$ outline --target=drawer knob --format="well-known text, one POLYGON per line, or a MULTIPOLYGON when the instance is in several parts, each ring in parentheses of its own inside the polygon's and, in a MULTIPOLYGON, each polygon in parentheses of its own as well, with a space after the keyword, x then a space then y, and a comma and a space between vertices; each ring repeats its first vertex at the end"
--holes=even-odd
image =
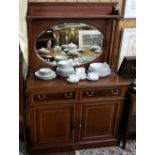
POLYGON ((119 89, 115 89, 111 90, 112 94, 117 95, 119 94, 119 89))
POLYGON ((67 93, 65 93, 64 96, 66 99, 69 99, 73 97, 73 93, 71 92, 67 93))
POLYGON ((46 95, 44 94, 40 95, 37 95, 38 100, 42 101, 46 99, 46 95))
POLYGON ((94 96, 94 92, 92 91, 86 91, 86 95, 89 97, 94 96))
POLYGON ((80 124, 79 123, 78 128, 81 128, 82 126, 82 124, 80 124))

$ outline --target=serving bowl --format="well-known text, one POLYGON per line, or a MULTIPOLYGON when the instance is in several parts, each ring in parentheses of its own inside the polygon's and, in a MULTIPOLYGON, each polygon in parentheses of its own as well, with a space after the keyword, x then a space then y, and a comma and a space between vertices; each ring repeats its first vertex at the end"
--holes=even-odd
POLYGON ((69 75, 75 73, 74 68, 73 67, 65 69, 57 67, 56 70, 56 72, 59 76, 64 77, 69 77, 69 75))

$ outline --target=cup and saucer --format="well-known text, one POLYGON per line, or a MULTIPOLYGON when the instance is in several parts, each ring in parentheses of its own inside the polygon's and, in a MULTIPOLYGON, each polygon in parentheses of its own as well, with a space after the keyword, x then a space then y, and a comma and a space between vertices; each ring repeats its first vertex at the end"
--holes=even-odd
POLYGON ((75 74, 70 74, 68 78, 67 79, 66 78, 67 82, 71 83, 75 83, 79 82, 80 79, 79 76, 78 76, 75 74))
POLYGON ((99 74, 96 72, 88 72, 87 76, 87 80, 93 81, 97 81, 99 78, 99 74))
POLYGON ((77 67, 79 68, 75 68, 75 72, 77 76, 78 76, 80 80, 85 80, 86 78, 85 68, 83 67, 77 67))
POLYGON ((36 78, 43 80, 50 80, 56 78, 56 74, 52 69, 48 68, 41 68, 35 72, 35 73, 36 78))

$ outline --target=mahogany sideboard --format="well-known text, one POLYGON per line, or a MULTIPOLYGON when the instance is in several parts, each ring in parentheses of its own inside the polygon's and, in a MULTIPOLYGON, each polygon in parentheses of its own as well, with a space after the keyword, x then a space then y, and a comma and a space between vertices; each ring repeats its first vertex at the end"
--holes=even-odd
MULTIPOLYGON (((27 16, 29 49, 28 56, 28 76, 26 82, 26 104, 25 108, 26 116, 26 131, 28 146, 28 150, 30 154, 39 154, 48 152, 72 150, 93 147, 101 147, 106 146, 119 145, 119 129, 122 112, 122 109, 126 93, 129 83, 128 81, 115 74, 119 53, 117 49, 119 43, 117 38, 119 23, 121 17, 115 7, 118 3, 47 3, 29 3, 27 16), (97 81, 93 82, 83 80, 75 84, 70 84, 66 82, 66 79, 58 77, 54 79, 47 81, 36 79, 34 75, 35 71, 43 67, 48 67, 54 70, 56 67, 43 61, 37 56, 35 47, 36 41, 41 32, 50 27, 62 23, 84 23, 92 26, 99 30, 104 36, 104 49, 102 53, 98 58, 91 62, 107 62, 113 70, 113 74, 108 77, 101 78, 97 81)), ((81 65, 87 68, 90 63, 89 63, 81 65)))

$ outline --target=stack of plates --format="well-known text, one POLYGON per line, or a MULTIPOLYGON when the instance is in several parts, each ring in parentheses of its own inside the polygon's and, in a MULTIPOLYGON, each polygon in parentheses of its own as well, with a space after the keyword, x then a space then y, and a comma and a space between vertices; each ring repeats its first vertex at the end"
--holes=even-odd
POLYGON ((99 77, 105 77, 111 75, 111 69, 107 63, 106 62, 104 63, 94 63, 90 64, 89 69, 88 67, 88 72, 94 72, 99 74, 99 77))
POLYGON ((39 79, 44 80, 50 80, 55 78, 56 77, 56 73, 52 70, 49 68, 42 68, 40 69, 35 72, 35 76, 39 79))

